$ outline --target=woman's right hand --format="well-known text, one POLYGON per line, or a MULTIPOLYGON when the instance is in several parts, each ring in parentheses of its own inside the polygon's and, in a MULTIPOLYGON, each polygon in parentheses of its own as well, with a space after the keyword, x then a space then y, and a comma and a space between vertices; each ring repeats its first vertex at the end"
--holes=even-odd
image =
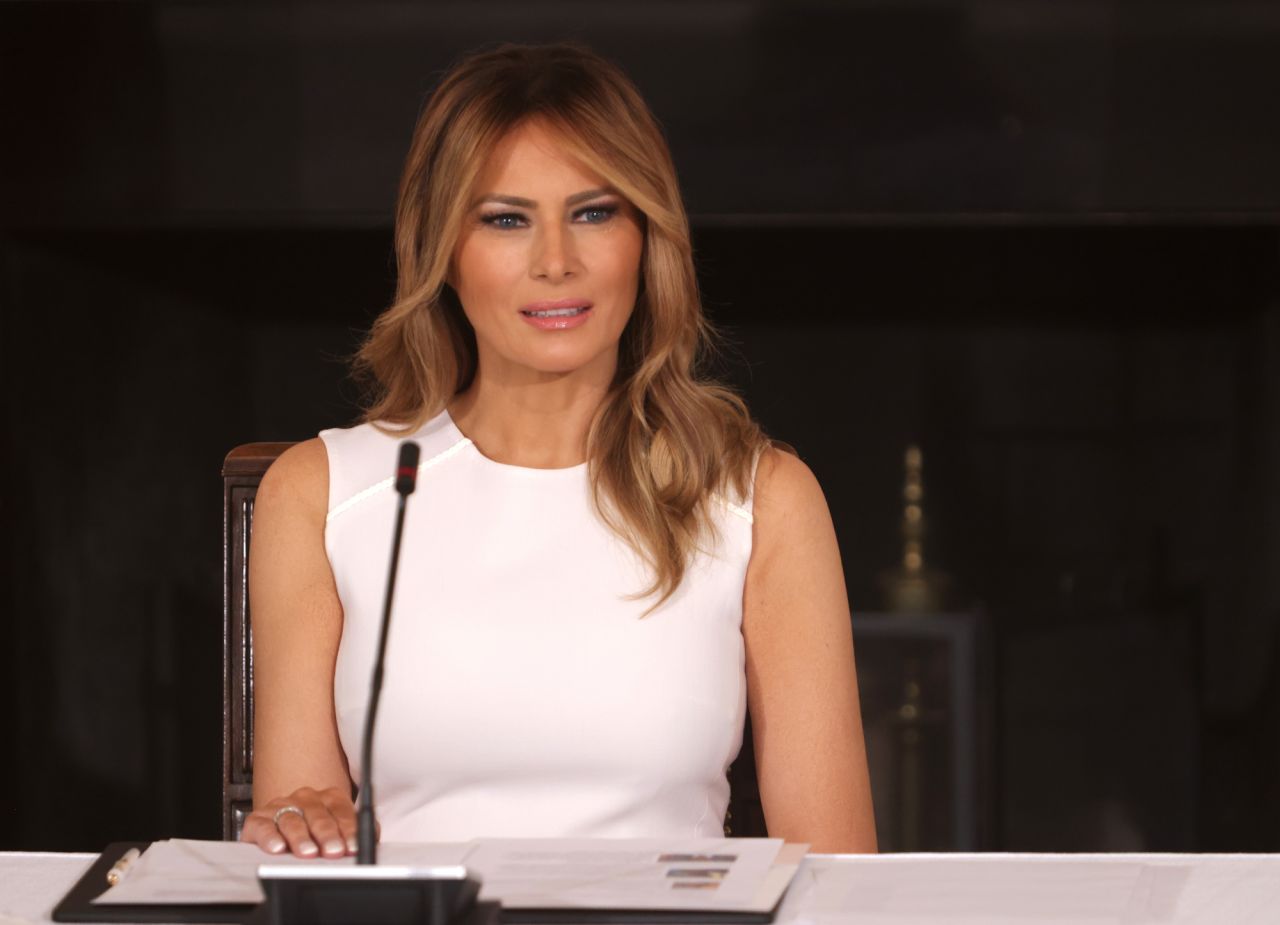
POLYGON ((268 853, 279 854, 287 850, 302 858, 336 858, 357 853, 357 826, 355 808, 349 793, 337 787, 320 790, 304 786, 285 797, 274 799, 257 808, 246 818, 240 840, 256 844, 268 853), (287 806, 294 809, 282 812, 287 806))

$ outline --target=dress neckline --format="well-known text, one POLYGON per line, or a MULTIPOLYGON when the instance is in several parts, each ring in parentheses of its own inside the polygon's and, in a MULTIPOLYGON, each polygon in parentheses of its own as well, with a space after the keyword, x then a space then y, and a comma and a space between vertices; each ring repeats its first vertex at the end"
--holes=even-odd
POLYGON ((484 454, 470 437, 463 433, 447 408, 440 413, 445 427, 453 432, 459 441, 465 441, 473 455, 487 465, 516 474, 526 474, 536 477, 552 477, 586 472, 588 461, 566 467, 529 467, 499 462, 484 454))

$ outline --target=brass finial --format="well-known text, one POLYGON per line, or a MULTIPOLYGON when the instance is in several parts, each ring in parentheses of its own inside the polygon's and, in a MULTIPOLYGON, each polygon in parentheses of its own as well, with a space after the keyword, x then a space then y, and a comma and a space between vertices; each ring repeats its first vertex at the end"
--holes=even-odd
POLYGON ((903 570, 909 576, 920 577, 924 570, 924 559, 923 542, 925 527, 923 508, 924 491, 922 474, 923 464, 923 454, 919 447, 913 444, 907 448, 904 460, 905 476, 903 494, 905 504, 902 523, 902 533, 904 541, 904 549, 902 562, 903 570))
POLYGON ((940 609, 942 593, 948 581, 946 576, 926 567, 925 556, 926 518, 924 508, 923 452, 917 444, 911 444, 906 449, 904 456, 903 511, 901 525, 903 548, 900 567, 882 575, 882 584, 885 590, 887 608, 893 612, 914 613, 936 612, 940 609))

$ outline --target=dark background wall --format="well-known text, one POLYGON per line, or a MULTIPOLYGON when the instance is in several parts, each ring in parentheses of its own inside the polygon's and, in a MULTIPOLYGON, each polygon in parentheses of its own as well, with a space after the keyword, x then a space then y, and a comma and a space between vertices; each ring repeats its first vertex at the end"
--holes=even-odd
POLYGON ((998 720, 989 849, 1275 849, 1280 842, 1280 223, 1280 9, 1267 2, 718 3, 17 3, 0 6, 0 308, 6 640, 0 847, 85 849, 122 837, 217 836, 221 641, 220 460, 230 446, 255 439, 302 439, 358 413, 342 362, 392 291, 389 220, 397 173, 423 93, 458 53, 491 40, 582 38, 632 72, 669 132, 695 224, 696 253, 709 311, 728 335, 722 366, 772 433, 794 444, 823 481, 836 519, 854 608, 879 608, 879 575, 897 560, 902 448, 912 440, 925 447, 931 561, 955 577, 952 608, 984 610, 992 630, 998 720))

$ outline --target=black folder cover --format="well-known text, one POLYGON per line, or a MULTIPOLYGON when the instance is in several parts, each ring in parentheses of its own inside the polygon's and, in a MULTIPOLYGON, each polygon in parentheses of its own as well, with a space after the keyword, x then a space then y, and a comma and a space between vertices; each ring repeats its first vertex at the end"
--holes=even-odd
MULTIPOLYGON (((261 904, 94 905, 91 901, 108 888, 106 876, 116 861, 131 848, 147 849, 148 842, 117 842, 109 845, 53 910, 52 919, 57 922, 114 923, 165 923, 169 925, 224 923, 231 925, 260 925, 261 904)), ((577 923, 601 923, 605 925, 651 925, 655 923, 680 923, 684 925, 767 925, 775 920, 778 908, 765 913, 716 911, 539 909, 502 908, 499 916, 503 925, 573 925, 577 923)))

